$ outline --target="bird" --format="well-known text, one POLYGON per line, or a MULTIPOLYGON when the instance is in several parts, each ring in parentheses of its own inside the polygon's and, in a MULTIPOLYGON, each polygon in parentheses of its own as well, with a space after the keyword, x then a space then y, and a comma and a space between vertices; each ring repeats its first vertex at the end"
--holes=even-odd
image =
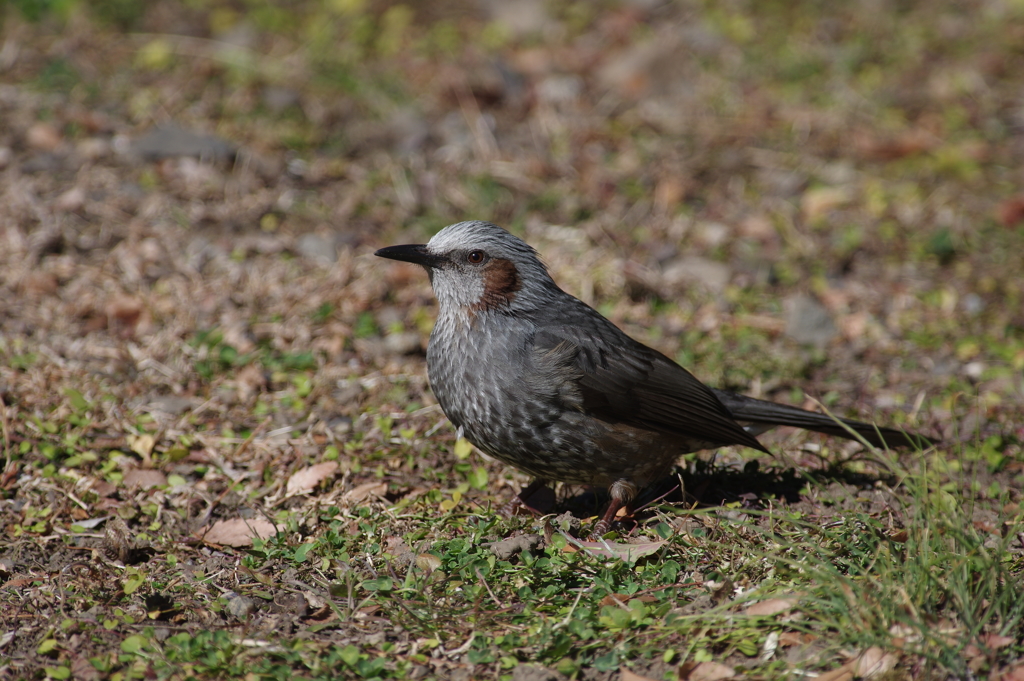
POLYGON ((512 502, 512 508, 549 481, 608 488, 611 500, 590 535, 598 538, 609 532, 616 514, 634 500, 640 490, 665 476, 683 454, 737 444, 770 454, 755 435, 782 424, 885 447, 926 446, 933 441, 899 430, 813 412, 709 387, 664 354, 632 338, 590 306, 558 287, 535 249, 500 226, 485 221, 471 220, 448 225, 423 244, 394 245, 376 250, 375 256, 417 264, 425 268, 438 302, 437 318, 429 339, 426 357, 429 384, 442 410, 463 437, 485 453, 535 478, 512 502))

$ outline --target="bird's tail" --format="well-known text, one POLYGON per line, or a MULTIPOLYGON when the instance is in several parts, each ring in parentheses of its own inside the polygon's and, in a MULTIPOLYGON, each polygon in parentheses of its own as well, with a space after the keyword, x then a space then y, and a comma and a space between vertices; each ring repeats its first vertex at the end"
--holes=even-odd
POLYGON ((753 426, 752 430, 755 434, 779 425, 792 426, 842 438, 855 439, 859 436, 872 445, 879 447, 908 447, 923 448, 936 443, 931 439, 920 435, 886 427, 879 427, 869 423, 812 412, 788 405, 779 404, 724 391, 715 390, 717 397, 729 410, 737 421, 753 426))

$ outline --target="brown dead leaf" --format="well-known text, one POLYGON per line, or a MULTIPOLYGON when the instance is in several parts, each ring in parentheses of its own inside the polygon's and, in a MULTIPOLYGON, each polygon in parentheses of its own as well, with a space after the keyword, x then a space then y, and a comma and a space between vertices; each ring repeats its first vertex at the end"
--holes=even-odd
POLYGON ((149 489, 157 487, 162 487, 167 485, 167 478, 161 471, 150 469, 139 468, 129 470, 124 474, 123 481, 124 486, 130 489, 134 488, 145 489, 149 489))
MULTIPOLYGON (((634 600, 634 597, 624 594, 609 594, 600 601, 600 605, 604 606, 611 605, 624 605, 631 600, 634 600)), ((649 595, 645 595, 635 599, 645 603, 657 602, 657 599, 653 596, 649 595)))
POLYGON ((850 190, 844 187, 818 187, 806 190, 801 199, 801 212, 805 221, 811 223, 819 219, 829 212, 847 204, 852 198, 850 190))
POLYGON ((627 669, 622 668, 624 669, 620 669, 620 681, 655 681, 649 677, 639 675, 627 669))
POLYGON ((768 599, 751 605, 746 609, 746 615, 757 616, 769 616, 789 611, 797 604, 798 599, 794 597, 785 597, 768 599))
POLYGON ((1002 201, 996 208, 996 218, 1001 225, 1006 228, 1011 228, 1024 222, 1024 195, 1019 195, 1002 201))
POLYGON ((904 529, 900 529, 892 533, 889 538, 893 541, 897 542, 902 543, 906 542, 909 537, 908 531, 904 529))
POLYGON ((59 289, 59 280, 53 273, 38 271, 33 271, 24 276, 20 283, 20 288, 29 298, 36 299, 56 293, 59 289))
POLYGON ((337 615, 335 609, 326 604, 308 615, 307 619, 318 623, 327 622, 336 619, 337 615))
POLYGON ((842 666, 830 671, 819 674, 815 681, 852 681, 854 674, 852 670, 853 663, 847 663, 842 666))
POLYGON ((892 670, 895 666, 898 660, 897 656, 892 653, 886 653, 880 647, 872 646, 859 655, 854 661, 852 670, 857 677, 868 678, 881 675, 892 670))
POLYGON ((103 678, 103 674, 83 655, 75 655, 71 661, 71 678, 82 681, 97 681, 103 678))
POLYGON ((76 186, 64 192, 54 200, 54 207, 61 212, 75 212, 81 209, 85 203, 86 197, 85 191, 82 187, 76 186))
POLYGON ((867 329, 868 323, 870 316, 866 311, 860 311, 854 313, 840 316, 837 321, 840 331, 847 340, 855 341, 863 337, 867 329))
POLYGON ((781 632, 779 635, 779 646, 783 648, 806 644, 812 642, 815 637, 810 634, 804 634, 797 632, 781 632))
POLYGON ((53 125, 43 122, 37 122, 28 129, 26 136, 26 142, 29 147, 45 151, 53 151, 62 143, 62 135, 53 125))
POLYGON ((124 335, 130 335, 134 333, 137 327, 143 319, 145 311, 141 301, 133 296, 121 295, 116 295, 106 302, 104 309, 107 320, 108 328, 119 330, 124 335))
POLYGON ((732 678, 736 676, 735 670, 732 667, 711 661, 699 663, 680 675, 680 678, 686 681, 717 681, 732 678))
POLYGON ((1014 644, 1017 640, 1012 637, 1002 636, 995 634, 988 634, 980 638, 984 646, 990 649, 994 650, 1014 644))
POLYGON ((303 469, 293 474, 287 481, 286 492, 288 496, 310 492, 323 481, 331 477, 337 472, 339 465, 337 461, 326 461, 303 469))
POLYGON ((1024 681, 1024 663, 1019 663, 1005 670, 996 677, 997 681, 1024 681))
POLYGON ((238 388, 240 398, 244 401, 249 399, 263 390, 267 388, 267 379, 263 371, 257 364, 253 363, 241 368, 235 375, 235 382, 238 388))
POLYGON ((371 497, 379 497, 384 495, 387 491, 387 484, 382 482, 368 482, 357 486, 344 494, 342 500, 351 504, 357 504, 362 502, 371 497))
POLYGON ((671 210, 677 206, 685 197, 688 186, 686 178, 671 175, 662 178, 658 183, 655 189, 654 196, 654 202, 656 206, 662 210, 667 211, 671 210))
POLYGON ((207 543, 236 547, 251 546, 253 537, 264 539, 270 538, 278 531, 273 523, 262 518, 242 519, 241 517, 217 521, 206 530, 198 532, 198 538, 207 543))
POLYGON ((854 135, 854 146, 861 157, 869 160, 888 161, 895 160, 930 150, 938 145, 939 139, 929 130, 919 128, 904 131, 899 134, 889 137, 882 137, 872 132, 862 131, 854 135))

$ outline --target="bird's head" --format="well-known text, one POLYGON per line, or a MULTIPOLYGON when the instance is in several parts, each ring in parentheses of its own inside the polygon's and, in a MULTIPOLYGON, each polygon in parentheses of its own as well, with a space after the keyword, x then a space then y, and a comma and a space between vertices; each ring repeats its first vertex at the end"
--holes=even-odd
POLYGON ((418 264, 426 268, 442 310, 464 310, 470 315, 488 311, 512 313, 530 310, 544 304, 558 289, 534 249, 502 228, 484 221, 466 221, 445 227, 424 245, 402 245, 383 248, 375 252, 377 256, 418 264))

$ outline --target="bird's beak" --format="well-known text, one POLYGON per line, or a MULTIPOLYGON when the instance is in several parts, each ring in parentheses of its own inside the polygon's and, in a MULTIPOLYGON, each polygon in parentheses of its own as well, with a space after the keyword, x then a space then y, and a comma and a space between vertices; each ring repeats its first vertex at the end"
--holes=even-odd
POLYGON ((401 245, 386 247, 376 251, 375 255, 380 257, 417 264, 430 268, 438 266, 443 262, 444 258, 440 256, 428 252, 425 245, 415 244, 410 245, 401 245))

